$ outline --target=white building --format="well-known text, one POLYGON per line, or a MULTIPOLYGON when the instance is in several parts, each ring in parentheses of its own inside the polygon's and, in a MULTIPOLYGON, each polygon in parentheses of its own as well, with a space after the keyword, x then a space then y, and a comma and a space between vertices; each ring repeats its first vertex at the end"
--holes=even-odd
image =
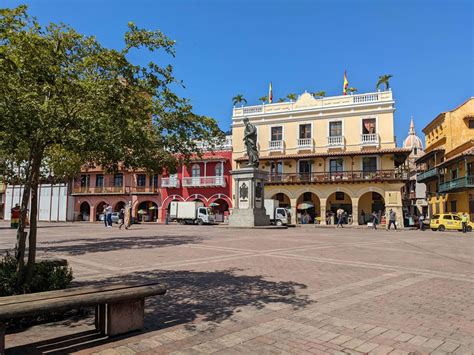
POLYGON ((411 149, 411 152, 408 158, 409 170, 409 180, 404 188, 403 194, 405 211, 411 215, 418 216, 421 214, 427 215, 428 210, 426 198, 426 185, 422 183, 418 183, 416 179, 417 171, 415 161, 423 155, 424 155, 423 142, 416 134, 414 122, 412 117, 408 134, 403 143, 403 148, 411 149))
MULTIPOLYGON (((38 220, 40 221, 57 222, 74 221, 74 197, 69 195, 68 184, 62 183, 53 185, 49 184, 43 184, 38 187, 38 220)), ((5 190, 4 199, 4 220, 10 220, 11 215, 10 210, 17 204, 21 204, 21 202, 23 191, 23 186, 19 185, 7 185, 5 190)))

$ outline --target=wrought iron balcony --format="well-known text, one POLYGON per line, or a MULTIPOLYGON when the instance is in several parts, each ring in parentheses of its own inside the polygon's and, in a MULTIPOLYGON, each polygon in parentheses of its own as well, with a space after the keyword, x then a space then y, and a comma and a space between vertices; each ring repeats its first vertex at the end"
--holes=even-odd
POLYGON ((282 140, 271 140, 273 141, 269 141, 269 150, 272 151, 283 151, 284 149, 284 141, 282 140))
POLYGON ((417 180, 417 182, 421 182, 427 180, 437 177, 438 173, 437 169, 435 167, 424 172, 418 174, 416 178, 417 180))
POLYGON ((161 187, 164 188, 179 188, 180 186, 180 182, 178 178, 162 178, 161 181, 161 187))
POLYGON ((212 187, 216 186, 225 187, 226 185, 225 177, 223 176, 208 176, 206 177, 188 177, 182 178, 182 181, 183 187, 212 187))
POLYGON ((155 186, 133 186, 131 189, 131 193, 134 194, 154 194, 159 192, 159 187, 155 186))
POLYGON ((344 142, 344 136, 329 136, 328 139, 328 147, 343 147, 345 143, 344 142))
POLYGON ((295 173, 291 173, 269 174, 267 184, 315 183, 350 182, 358 181, 359 182, 369 182, 394 181, 403 181, 408 180, 408 171, 388 170, 377 170, 375 171, 347 171, 335 172, 295 173))
POLYGON ((439 192, 443 193, 465 188, 473 188, 474 186, 474 175, 469 175, 471 176, 466 176, 449 181, 441 183, 439 186, 439 192))

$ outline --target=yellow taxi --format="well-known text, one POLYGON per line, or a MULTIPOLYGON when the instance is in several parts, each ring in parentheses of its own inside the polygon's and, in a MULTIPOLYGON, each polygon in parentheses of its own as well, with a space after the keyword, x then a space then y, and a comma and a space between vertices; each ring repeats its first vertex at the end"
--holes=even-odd
MULTIPOLYGON (((457 214, 453 213, 447 213, 445 214, 436 214, 431 217, 430 222, 430 227, 433 231, 437 231, 454 230, 462 231, 462 227, 461 216, 457 214)), ((472 222, 468 221, 467 231, 471 232, 473 224, 472 222)))

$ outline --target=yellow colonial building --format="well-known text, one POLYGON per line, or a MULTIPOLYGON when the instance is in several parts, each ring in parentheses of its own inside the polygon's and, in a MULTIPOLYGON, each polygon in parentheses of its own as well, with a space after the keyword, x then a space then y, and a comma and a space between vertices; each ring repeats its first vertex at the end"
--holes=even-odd
POLYGON ((292 210, 292 215, 304 220, 324 224, 333 222, 332 216, 340 207, 347 213, 347 223, 356 224, 367 223, 372 212, 377 212, 383 223, 384 211, 390 209, 395 210, 399 224, 403 224, 401 188, 407 178, 405 161, 411 149, 397 148, 394 135, 394 102, 391 90, 364 94, 319 98, 305 92, 295 101, 234 108, 232 122, 234 168, 245 166, 247 161, 243 137, 244 131, 243 118, 247 117, 257 128, 260 159, 260 168, 268 172, 268 180, 265 187, 265 198, 277 199, 292 210))
POLYGON ((451 111, 441 113, 430 122, 423 130, 426 143, 425 155, 417 160, 418 170, 422 172, 417 175, 417 181, 426 184, 426 189, 430 215, 449 212, 466 212, 470 214, 472 220, 474 220, 474 98, 470 98, 458 107, 451 111))

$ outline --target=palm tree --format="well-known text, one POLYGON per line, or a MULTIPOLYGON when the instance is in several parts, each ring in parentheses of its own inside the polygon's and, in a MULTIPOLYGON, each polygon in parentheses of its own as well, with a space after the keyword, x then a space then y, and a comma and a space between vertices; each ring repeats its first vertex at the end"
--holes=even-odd
POLYGON ((267 103, 268 98, 267 100, 267 96, 263 96, 259 98, 259 102, 260 101, 263 103, 261 104, 265 104, 266 101, 267 103))
POLYGON ((351 88, 348 88, 348 91, 352 94, 358 91, 358 89, 353 87, 349 87, 351 88))
POLYGON ((384 84, 385 86, 385 90, 387 90, 390 88, 389 81, 392 76, 393 75, 388 74, 387 76, 387 74, 379 76, 379 78, 376 85, 376 89, 378 90, 380 86, 380 85, 384 84))
POLYGON ((296 101, 297 97, 297 95, 293 93, 291 93, 287 95, 287 99, 289 99, 291 101, 296 101))
POLYGON ((315 92, 314 91, 313 96, 320 98, 322 98, 326 96, 326 91, 317 91, 319 92, 315 92))
POLYGON ((247 103, 247 101, 242 94, 238 94, 232 98, 233 104, 235 107, 238 104, 242 104, 242 105, 247 103))
POLYGON ((276 101, 280 103, 282 102, 285 102, 285 98, 280 98, 276 101))

